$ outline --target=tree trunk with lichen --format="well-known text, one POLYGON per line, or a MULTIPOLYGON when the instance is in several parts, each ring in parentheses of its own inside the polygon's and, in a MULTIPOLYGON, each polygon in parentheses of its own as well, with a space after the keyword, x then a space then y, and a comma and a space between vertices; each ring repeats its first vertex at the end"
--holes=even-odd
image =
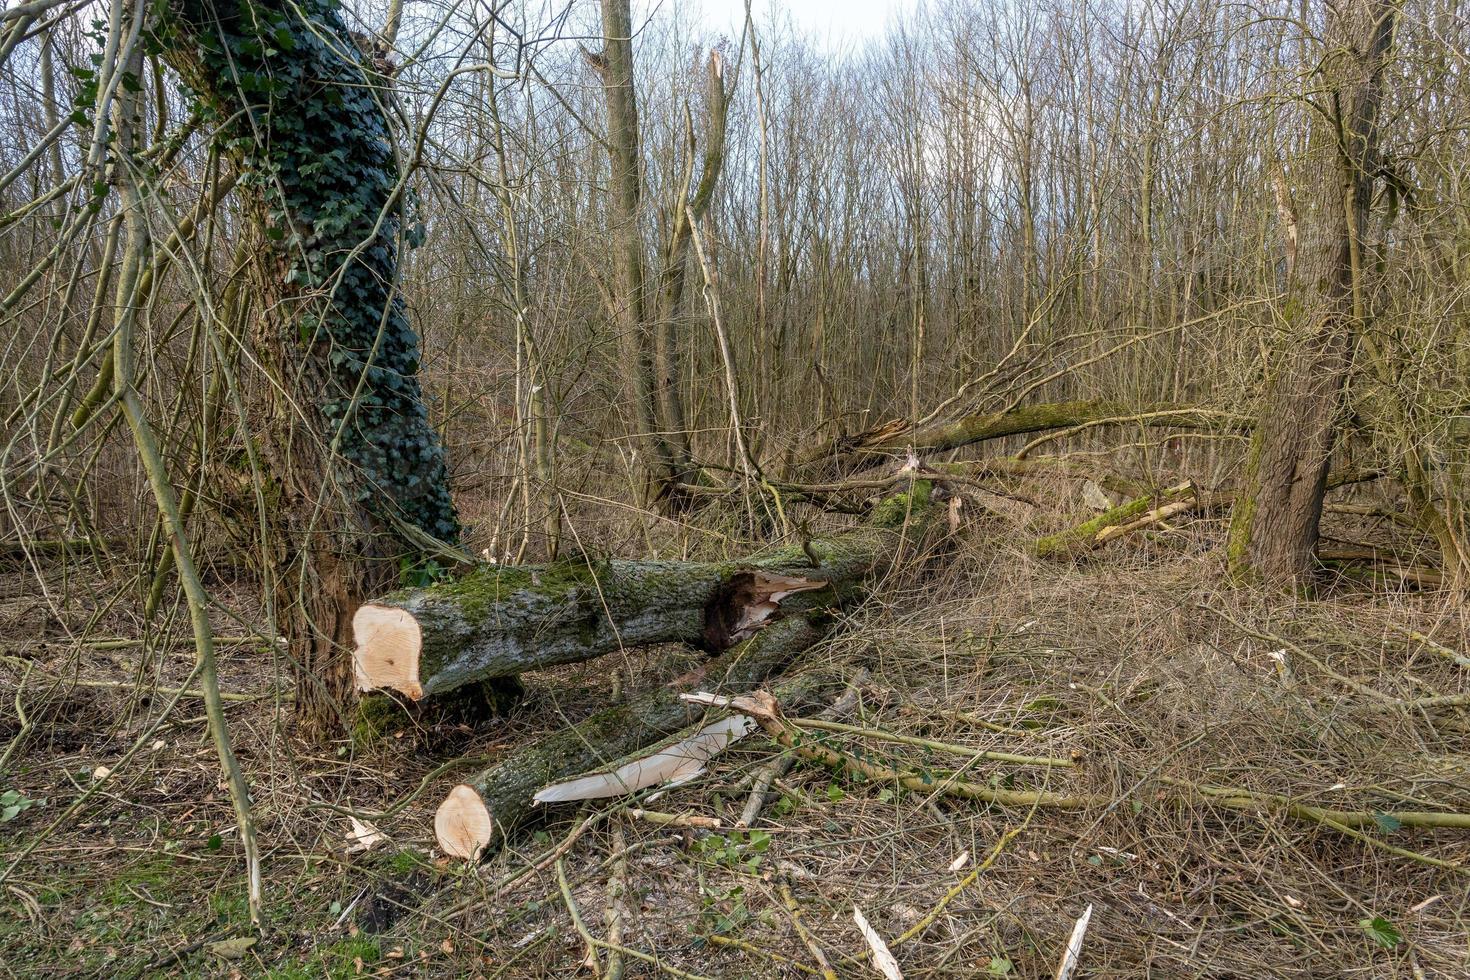
POLYGON ((443 694, 469 683, 592 658, 621 649, 680 641, 720 653, 785 613, 844 603, 860 589, 862 582, 894 566, 930 519, 930 486, 920 481, 912 492, 884 500, 868 525, 747 559, 710 563, 663 561, 566 562, 534 567, 483 567, 454 582, 391 593, 361 607, 355 618, 355 669, 359 690, 394 689, 415 700, 443 694))
POLYGON ((1296 166, 1305 192, 1298 203, 1296 260, 1291 270, 1283 318, 1290 332, 1269 366, 1267 392, 1249 452, 1245 478, 1234 509, 1229 542, 1229 566, 1234 579, 1285 585, 1302 584, 1312 572, 1328 472, 1338 430, 1343 393, 1351 368, 1356 335, 1365 318, 1362 251, 1378 167, 1377 116, 1398 7, 1392 0, 1346 0, 1329 14, 1323 60, 1311 83, 1325 101, 1308 112, 1310 131, 1305 157, 1296 166))
POLYGON ((169 7, 156 32, 163 53, 220 123, 220 138, 243 173, 244 206, 260 239, 253 275, 262 312, 250 333, 255 374, 243 382, 251 430, 236 433, 236 447, 255 479, 252 507, 262 528, 261 569, 275 627, 298 674, 297 709, 303 726, 318 737, 334 732, 351 693, 350 646, 352 613, 366 596, 381 592, 459 533, 442 446, 429 420, 419 381, 420 347, 397 291, 398 251, 404 222, 402 177, 383 107, 336 4, 326 0, 254 0, 222 6, 203 0, 185 0, 169 7))
MULTIPOLYGON (((603 767, 700 721, 708 709, 681 701, 679 694, 698 690, 731 695, 751 690, 819 640, 823 634, 819 615, 805 614, 785 619, 733 648, 705 666, 627 702, 603 710, 577 724, 535 741, 455 788, 441 805, 434 825, 442 851, 464 857, 480 856, 524 825, 534 814, 533 796, 545 785, 603 767)), ((782 685, 782 702, 797 698, 811 699, 821 680, 798 675, 782 685)))

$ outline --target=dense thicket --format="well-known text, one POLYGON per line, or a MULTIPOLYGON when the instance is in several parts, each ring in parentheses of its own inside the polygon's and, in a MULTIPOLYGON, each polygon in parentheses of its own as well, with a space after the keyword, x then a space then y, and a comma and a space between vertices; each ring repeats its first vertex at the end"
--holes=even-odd
MULTIPOLYGON (((281 76, 282 42, 317 29, 269 3, 229 3, 224 22, 242 47, 181 87, 165 10, 102 21, 69 4, 28 4, 5 13, 0 243, 6 535, 21 541, 105 533, 141 555, 139 594, 160 593, 162 550, 131 448, 107 408, 111 281, 120 256, 117 167, 143 180, 152 243, 135 332, 139 385, 201 549, 224 568, 252 550, 272 564, 260 530, 281 503, 251 457, 254 447, 303 459, 273 435, 265 406, 358 398, 369 414, 395 414, 350 377, 371 343, 423 336, 422 390, 447 454, 470 551, 516 560, 550 556, 574 523, 580 549, 670 548, 669 525, 650 513, 615 532, 575 523, 603 502, 641 505, 682 486, 696 500, 731 480, 800 478, 812 452, 889 422, 939 426, 1039 402, 1088 401, 1134 407, 1141 427, 1109 425, 1109 445, 1143 475, 1190 466, 1217 488, 1238 483, 1247 435, 1233 421, 1138 446, 1145 405, 1201 405, 1225 420, 1255 416, 1297 328, 1289 288, 1300 248, 1298 219, 1324 193, 1319 120, 1340 105, 1333 5, 970 1, 931 3, 867 47, 834 51, 759 10, 738 37, 713 36, 673 4, 632 16, 633 116, 618 111, 623 52, 598 6, 435 2, 341 10, 350 33, 312 34, 338 78, 281 76), (346 373, 287 377, 259 344, 296 326, 313 301, 339 302, 355 276, 365 298, 351 343, 326 352, 346 373), (372 149, 374 178, 331 188, 377 214, 291 198, 338 164, 327 143, 346 140, 372 149), (289 86, 349 92, 372 124, 344 136, 314 129, 289 86), (117 92, 135 89, 145 120, 137 153, 120 160, 104 123, 117 92), (141 78, 117 70, 116 55, 139 30, 147 46, 141 78), (294 148, 241 123, 246 104, 253 117, 312 137, 294 148), (337 235, 361 228, 363 253, 337 235), (305 264, 280 270, 291 248, 305 264)), ((1462 564, 1470 261, 1466 170, 1470 26, 1453 0, 1410 0, 1397 11, 1380 85, 1375 154, 1359 188, 1351 356, 1333 450, 1346 465, 1393 474, 1426 543, 1453 569, 1462 564)), ((301 415, 319 449, 370 445, 381 427, 361 420, 330 435, 301 415)), ((344 502, 321 493, 292 533, 309 539, 344 502)), ((1088 446, 1100 430, 1089 423, 1051 448, 1088 446)), ((410 465, 391 480, 438 482, 410 465)), ((378 529, 390 539, 403 530, 390 512, 378 529)), ((411 546, 372 547, 391 560, 411 546)))

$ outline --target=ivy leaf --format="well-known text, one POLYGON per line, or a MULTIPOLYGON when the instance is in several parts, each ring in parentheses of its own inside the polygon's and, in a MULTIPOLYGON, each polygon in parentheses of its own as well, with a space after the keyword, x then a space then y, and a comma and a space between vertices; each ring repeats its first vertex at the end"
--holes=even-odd
POLYGON ((1377 944, 1386 949, 1394 949, 1403 942, 1403 936, 1395 925, 1382 916, 1376 916, 1370 919, 1366 918, 1359 921, 1360 928, 1377 944))
POLYGON ((1394 832, 1401 828, 1402 822, 1391 814, 1375 811, 1372 815, 1374 821, 1382 832, 1386 834, 1394 832))

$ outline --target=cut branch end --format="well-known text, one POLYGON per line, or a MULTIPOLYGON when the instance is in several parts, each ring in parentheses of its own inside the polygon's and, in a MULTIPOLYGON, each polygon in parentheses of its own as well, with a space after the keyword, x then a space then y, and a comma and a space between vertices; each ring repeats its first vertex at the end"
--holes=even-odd
POLYGON ((435 835, 440 850, 447 855, 475 861, 491 841, 494 823, 489 811, 479 793, 468 785, 461 784, 454 787, 436 811, 434 822, 435 835))
POLYGON ((422 646, 422 631, 416 619, 406 610, 380 605, 368 604, 359 608, 353 619, 355 647, 353 657, 357 691, 362 692, 392 688, 415 700, 421 699, 424 693, 419 679, 419 665, 422 646))

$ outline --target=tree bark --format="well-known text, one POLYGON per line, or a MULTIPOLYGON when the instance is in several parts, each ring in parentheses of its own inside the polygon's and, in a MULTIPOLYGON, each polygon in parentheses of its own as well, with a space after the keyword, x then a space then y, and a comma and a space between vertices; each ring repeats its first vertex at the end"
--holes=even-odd
POLYGON ((644 246, 641 232, 642 190, 638 110, 633 65, 632 32, 629 0, 601 0, 604 51, 587 57, 601 78, 606 106, 607 132, 606 143, 610 167, 607 195, 607 221, 611 245, 613 301, 624 387, 624 398, 644 454, 645 495, 655 500, 670 491, 671 452, 666 434, 659 424, 655 393, 655 372, 645 308, 644 246))
POLYGON ((1383 75, 1393 37, 1398 5, 1390 0, 1345 0, 1330 11, 1320 76, 1312 75, 1312 85, 1324 93, 1325 104, 1307 110, 1310 128, 1306 158, 1299 163, 1303 193, 1298 195, 1296 256, 1283 313, 1290 335, 1283 350, 1274 358, 1259 423, 1252 441, 1244 483, 1233 514, 1229 548, 1230 573, 1239 581, 1261 581, 1279 585, 1301 585, 1312 572, 1326 482, 1357 331, 1364 318, 1361 253, 1377 170, 1378 118, 1383 75))
POLYGON ((685 199, 692 173, 695 139, 691 122, 687 127, 689 160, 684 182, 680 189, 659 280, 657 315, 654 336, 654 357, 659 423, 668 440, 671 457, 669 477, 675 485, 693 482, 698 476, 693 461, 688 421, 680 379, 679 320, 683 310, 692 228, 704 218, 711 202, 723 164, 728 103, 724 85, 722 60, 717 52, 711 52, 708 67, 704 157, 700 179, 691 199, 685 199))
POLYGON ((749 691, 821 638, 823 633, 814 616, 802 615, 786 619, 731 649, 705 667, 623 704, 605 709, 574 726, 536 740, 493 767, 454 788, 441 805, 434 824, 441 848, 461 856, 482 856, 492 841, 503 841, 533 815, 533 795, 544 786, 606 765, 700 721, 706 709, 680 701, 679 694, 697 689, 732 694, 749 691))
POLYGON ((1236 429, 1242 421, 1222 411, 1202 407, 1167 403, 1135 406, 1109 401, 1093 400, 1048 403, 1014 408, 1000 412, 967 416, 954 421, 915 428, 898 419, 862 434, 837 440, 803 459, 803 466, 830 464, 852 458, 855 469, 870 466, 910 447, 921 455, 936 453, 1003 437, 1072 427, 1109 424, 1200 429, 1236 429))
POLYGON ((526 670, 585 660, 621 649, 670 642, 694 643, 712 652, 724 651, 784 614, 847 601, 860 589, 861 582, 893 566, 905 552, 905 542, 922 533, 930 517, 928 483, 919 483, 913 493, 890 498, 879 509, 872 524, 830 538, 813 540, 748 560, 711 563, 660 561, 614 561, 529 567, 484 567, 453 583, 392 593, 362 607, 355 618, 357 683, 360 690, 395 689, 415 700, 443 694, 469 682, 518 674, 526 670))
POLYGON ((245 387, 253 431, 239 434, 241 454, 262 477, 253 506, 265 539, 260 570, 273 601, 275 629, 297 667, 299 720, 312 735, 331 732, 351 691, 349 648, 351 616, 364 597, 393 586, 403 564, 413 565, 459 533, 442 446, 429 421, 419 381, 420 346, 396 289, 404 184, 385 115, 336 6, 326 0, 265 0, 241 7, 186 0, 171 7, 158 37, 165 56, 216 115, 247 179, 245 206, 260 236, 256 278, 264 312, 250 334, 259 373, 245 387))

